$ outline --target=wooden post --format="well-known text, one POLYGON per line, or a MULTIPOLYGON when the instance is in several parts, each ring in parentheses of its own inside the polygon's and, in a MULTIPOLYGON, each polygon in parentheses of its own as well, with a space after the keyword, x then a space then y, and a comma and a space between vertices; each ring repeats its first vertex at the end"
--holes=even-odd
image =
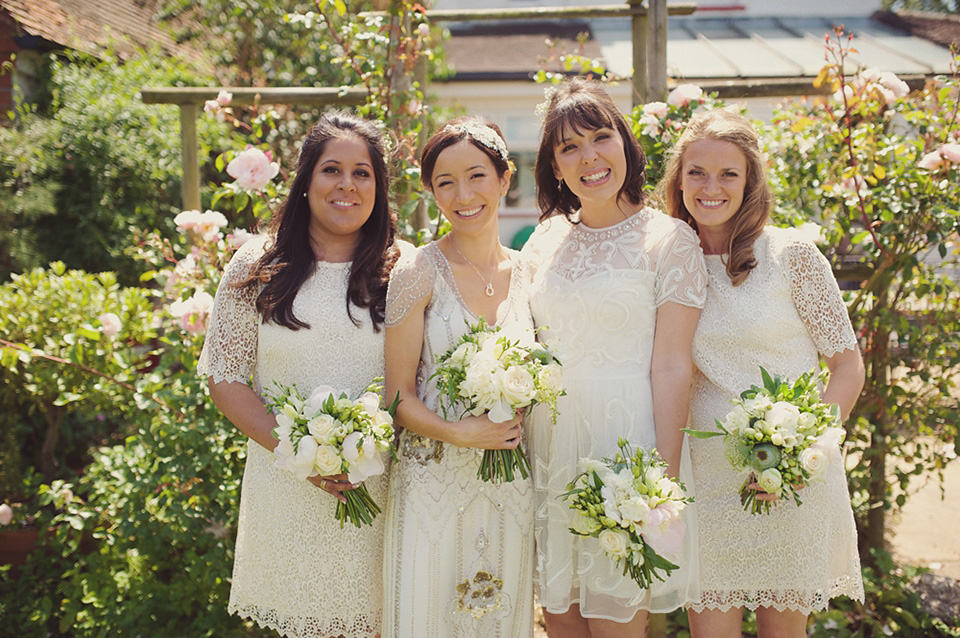
POLYGON ((649 32, 647 72, 648 71, 647 101, 664 100, 666 96, 667 80, 667 61, 666 57, 667 39, 667 18, 668 12, 666 0, 648 0, 648 26, 649 32))
MULTIPOLYGON (((648 43, 649 21, 646 12, 642 14, 636 14, 631 17, 631 31, 633 66, 632 84, 633 88, 633 105, 637 106, 646 102, 649 90, 647 52, 649 47, 648 43)), ((643 0, 628 0, 631 7, 642 4, 643 0)))
POLYGON ((182 164, 183 175, 182 184, 182 198, 183 210, 199 210, 201 206, 198 153, 197 132, 197 121, 198 105, 194 103, 179 104, 180 113, 182 164))
MULTIPOLYGON (((420 128, 416 152, 416 156, 419 160, 430 133, 427 129, 428 121, 426 103, 426 97, 428 86, 428 72, 426 56, 422 55, 416 61, 414 69, 414 79, 422 96, 419 116, 420 128)), ((421 198, 414 213, 414 227, 418 229, 427 228, 429 222, 426 203, 421 198)))

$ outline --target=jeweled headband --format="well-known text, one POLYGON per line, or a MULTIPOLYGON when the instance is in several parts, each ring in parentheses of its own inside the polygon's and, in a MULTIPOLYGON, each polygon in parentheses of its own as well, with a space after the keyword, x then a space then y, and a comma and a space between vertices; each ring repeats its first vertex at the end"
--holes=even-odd
POLYGON ((490 127, 481 123, 475 122, 463 122, 455 124, 449 124, 444 128, 455 132, 469 135, 475 140, 484 146, 498 154, 505 162, 509 161, 507 148, 503 139, 490 127))

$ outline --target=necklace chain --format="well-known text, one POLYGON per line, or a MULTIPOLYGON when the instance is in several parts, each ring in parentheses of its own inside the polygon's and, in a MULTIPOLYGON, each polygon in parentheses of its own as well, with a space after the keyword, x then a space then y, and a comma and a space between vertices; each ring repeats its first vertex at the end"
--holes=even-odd
POLYGON ((450 244, 462 259, 474 269, 482 281, 486 283, 485 292, 486 296, 491 297, 495 294, 493 283, 493 279, 496 272, 496 268, 488 281, 482 274, 480 270, 467 258, 463 254, 457 247, 451 236, 450 239, 450 244))

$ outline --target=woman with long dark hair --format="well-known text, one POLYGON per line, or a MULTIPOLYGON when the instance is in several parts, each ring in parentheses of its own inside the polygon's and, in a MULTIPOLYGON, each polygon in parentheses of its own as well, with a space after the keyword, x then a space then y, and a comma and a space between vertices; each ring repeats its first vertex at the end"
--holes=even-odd
MULTIPOLYGON (((264 406, 265 397, 278 385, 295 385, 304 397, 320 384, 357 393, 384 373, 383 330, 387 278, 394 258, 394 225, 388 205, 388 179, 381 131, 370 122, 344 112, 325 113, 304 138, 291 191, 264 233, 242 245, 227 267, 218 290, 198 371, 208 376, 211 398, 227 418, 250 438, 243 480, 229 611, 290 637, 320 637, 373 638, 379 635, 382 611, 382 515, 365 527, 341 526, 333 514, 342 492, 353 488, 344 475, 299 479, 291 472, 275 467, 275 418, 264 406)), ((387 478, 379 475, 364 482, 376 502, 385 503, 387 478)))

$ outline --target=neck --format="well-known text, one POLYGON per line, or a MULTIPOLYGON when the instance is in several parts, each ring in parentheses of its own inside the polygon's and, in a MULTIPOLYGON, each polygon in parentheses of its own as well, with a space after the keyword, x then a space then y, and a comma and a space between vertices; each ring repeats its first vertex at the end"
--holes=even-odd
POLYGON ((348 238, 335 238, 325 237, 321 240, 311 231, 309 239, 310 245, 315 257, 318 261, 322 261, 336 263, 349 262, 353 260, 357 248, 359 244, 359 235, 348 238))
POLYGON ((458 253, 460 257, 471 262, 474 266, 482 268, 491 268, 499 264, 503 256, 504 249, 497 236, 493 235, 489 237, 463 237, 450 230, 446 237, 452 248, 454 253, 458 253))
POLYGON ((699 234, 701 247, 705 255, 716 255, 726 253, 729 237, 728 233, 718 232, 702 229, 700 229, 699 234))
POLYGON ((602 228, 614 225, 628 218, 637 212, 641 207, 637 204, 631 204, 623 200, 618 200, 605 205, 595 206, 582 206, 580 212, 580 221, 589 228, 602 228))

